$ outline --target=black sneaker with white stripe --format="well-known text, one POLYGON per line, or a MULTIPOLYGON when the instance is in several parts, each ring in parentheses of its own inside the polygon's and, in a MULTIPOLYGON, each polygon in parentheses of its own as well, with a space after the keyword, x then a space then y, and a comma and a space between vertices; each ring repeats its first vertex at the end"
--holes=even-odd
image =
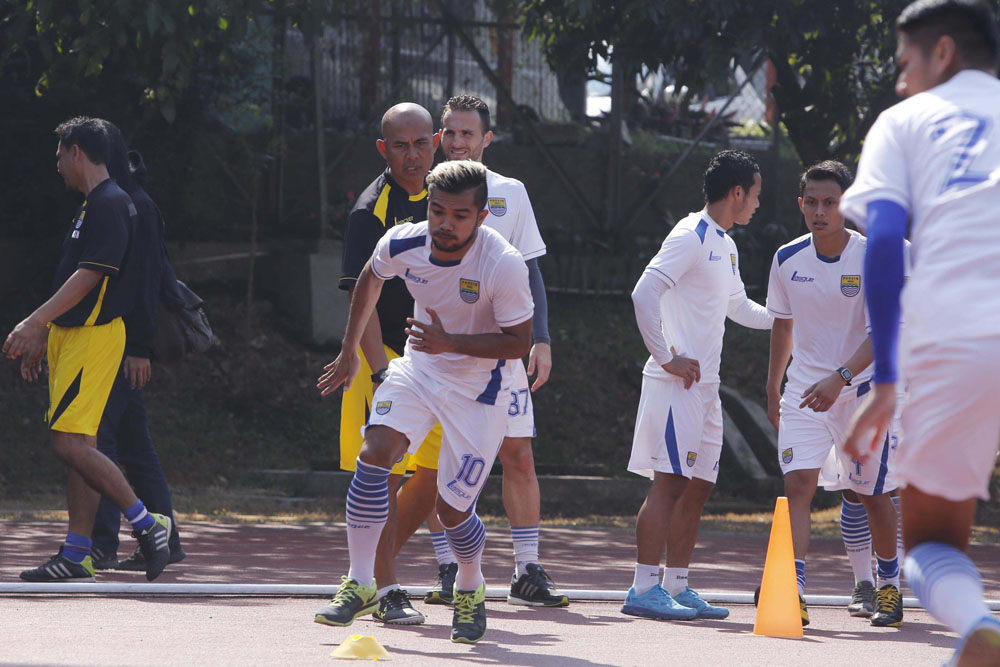
POLYGON ((20 572, 20 578, 25 581, 32 582, 96 582, 92 559, 88 554, 80 564, 71 561, 62 556, 62 548, 60 552, 50 558, 48 562, 36 568, 20 572))
POLYGON ((567 596, 558 592, 552 580, 540 564, 530 563, 526 565, 526 572, 519 577, 514 574, 508 598, 508 603, 516 605, 553 607, 563 607, 568 606, 569 600, 567 596))
POLYGON ((147 581, 152 581, 157 578, 169 562, 170 556, 170 551, 168 542, 171 530, 171 519, 159 514, 149 513, 154 520, 153 525, 142 531, 133 531, 132 535, 138 540, 139 548, 145 559, 145 567, 147 581))

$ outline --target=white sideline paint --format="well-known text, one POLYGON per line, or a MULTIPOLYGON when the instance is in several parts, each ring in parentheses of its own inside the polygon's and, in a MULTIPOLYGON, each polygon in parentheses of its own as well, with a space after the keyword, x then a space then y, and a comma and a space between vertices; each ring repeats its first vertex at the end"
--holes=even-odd
MULTIPOLYGON (((329 585, 282 584, 197 584, 175 583, 50 583, 4 582, 0 584, 0 596, 59 594, 157 596, 233 596, 256 597, 274 596, 287 597, 331 597, 337 592, 337 586, 329 585)), ((560 589, 571 601, 623 601, 626 592, 622 590, 560 589)), ((749 593, 723 593, 699 592, 703 599, 714 604, 753 604, 753 595, 749 593)), ((806 604, 820 606, 846 606, 850 601, 850 596, 832 595, 806 595, 806 604)), ((487 587, 486 596, 490 599, 506 599, 509 587, 487 587)), ((411 597, 421 597, 429 590, 430 586, 403 586, 411 597)), ((905 596, 903 603, 904 608, 921 608, 918 599, 905 596)), ((987 600, 990 611, 1000 611, 1000 600, 987 600)))

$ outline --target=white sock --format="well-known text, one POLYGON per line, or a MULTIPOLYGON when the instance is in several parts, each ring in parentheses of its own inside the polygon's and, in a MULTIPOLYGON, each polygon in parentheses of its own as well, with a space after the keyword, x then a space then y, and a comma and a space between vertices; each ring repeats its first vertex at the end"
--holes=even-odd
POLYGON ((510 527, 513 545, 513 549, 516 568, 516 576, 520 577, 526 573, 526 565, 530 563, 539 563, 539 525, 523 527, 510 527))
POLYGON ((393 584, 377 590, 377 598, 380 599, 386 595, 389 591, 393 590, 400 589, 400 584, 393 584))
POLYGON ((482 522, 476 514, 472 513, 466 520, 457 526, 449 528, 445 525, 445 533, 452 551, 456 556, 458 563, 456 578, 456 590, 463 591, 475 591, 485 581, 481 570, 481 560, 485 544, 485 528, 482 522))
POLYGON ((688 587, 688 574, 689 568, 672 568, 668 567, 664 569, 663 582, 663 587, 672 597, 681 593, 688 587))
POLYGON ((979 572, 967 555, 950 545, 934 542, 926 542, 920 544, 908 553, 905 564, 906 576, 909 586, 930 614, 957 633, 962 637, 985 616, 989 616, 990 612, 984 601, 984 592, 979 572))
POLYGON ((646 565, 639 563, 635 563, 635 572, 633 584, 633 588, 637 595, 641 595, 656 586, 659 582, 659 565, 646 565))
POLYGON ((365 586, 371 585, 374 580, 374 565, 376 548, 383 528, 387 522, 389 508, 388 485, 390 469, 364 463, 358 458, 356 471, 347 493, 346 511, 348 544, 350 559, 350 568, 348 577, 365 586))
POLYGON ((897 512, 897 556, 899 563, 905 563, 905 557, 903 537, 903 526, 900 505, 900 500, 898 496, 890 496, 897 512))

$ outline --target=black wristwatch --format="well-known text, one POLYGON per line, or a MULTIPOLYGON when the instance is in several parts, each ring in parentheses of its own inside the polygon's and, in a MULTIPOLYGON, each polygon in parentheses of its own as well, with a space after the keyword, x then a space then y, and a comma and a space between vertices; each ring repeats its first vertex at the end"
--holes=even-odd
POLYGON ((375 372, 370 376, 373 384, 384 382, 387 377, 388 373, 388 368, 384 368, 380 370, 375 372))
POLYGON ((848 368, 844 367, 839 367, 836 372, 841 376, 844 381, 846 386, 851 386, 851 381, 853 377, 852 372, 848 368))

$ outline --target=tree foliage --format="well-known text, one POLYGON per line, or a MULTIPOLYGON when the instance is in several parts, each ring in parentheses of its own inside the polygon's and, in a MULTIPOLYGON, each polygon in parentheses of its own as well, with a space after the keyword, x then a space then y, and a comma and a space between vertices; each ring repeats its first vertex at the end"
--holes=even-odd
POLYGON ((225 64, 232 54, 231 48, 243 39, 249 27, 267 5, 265 0, 178 2, 171 0, 57 0, 6 0, 0 31, 2 35, 4 63, 20 60, 35 76, 35 94, 42 97, 62 89, 107 88, 109 84, 126 93, 123 101, 161 115, 169 123, 175 122, 184 91, 192 84, 199 63, 225 64))
POLYGON ((892 61, 895 44, 894 19, 910 0, 873 0, 854 2, 832 2, 828 0, 763 0, 755 3, 738 0, 522 0, 521 7, 526 30, 541 42, 551 63, 580 63, 593 69, 598 55, 611 57, 614 62, 640 63, 654 69, 663 65, 676 76, 678 83, 697 91, 729 68, 731 60, 763 52, 775 66, 778 80, 773 92, 781 118, 803 163, 825 158, 852 159, 859 151, 862 139, 878 113, 894 101, 892 85, 896 70, 892 61))

